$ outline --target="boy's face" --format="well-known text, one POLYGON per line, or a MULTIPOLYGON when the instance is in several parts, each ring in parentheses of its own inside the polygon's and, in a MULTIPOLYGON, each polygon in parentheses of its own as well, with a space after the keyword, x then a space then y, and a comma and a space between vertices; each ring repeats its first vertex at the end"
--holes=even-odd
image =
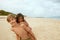
POLYGON ((15 25, 16 19, 15 19, 11 17, 10 20, 9 24, 10 23, 13 27, 15 25))

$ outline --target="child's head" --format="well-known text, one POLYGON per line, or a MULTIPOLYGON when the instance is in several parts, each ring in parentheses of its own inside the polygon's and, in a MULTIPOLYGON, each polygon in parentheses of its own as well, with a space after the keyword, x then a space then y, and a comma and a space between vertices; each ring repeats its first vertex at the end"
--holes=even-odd
POLYGON ((14 19, 16 19, 14 18, 16 17, 11 14, 10 13, 7 17, 7 21, 10 22, 14 19))
POLYGON ((11 14, 10 13, 7 17, 7 20, 12 26, 14 22, 16 22, 15 16, 11 14))
POLYGON ((20 13, 16 15, 16 19, 17 23, 19 23, 23 21, 24 21, 24 15, 20 13))

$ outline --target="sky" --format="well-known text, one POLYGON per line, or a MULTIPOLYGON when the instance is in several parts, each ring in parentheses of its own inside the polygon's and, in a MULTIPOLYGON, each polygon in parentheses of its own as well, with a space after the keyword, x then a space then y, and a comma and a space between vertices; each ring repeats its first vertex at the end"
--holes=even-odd
POLYGON ((22 14, 32 17, 51 17, 60 16, 60 0, 0 0, 0 10, 3 10, 11 12, 16 14, 21 12, 22 14))

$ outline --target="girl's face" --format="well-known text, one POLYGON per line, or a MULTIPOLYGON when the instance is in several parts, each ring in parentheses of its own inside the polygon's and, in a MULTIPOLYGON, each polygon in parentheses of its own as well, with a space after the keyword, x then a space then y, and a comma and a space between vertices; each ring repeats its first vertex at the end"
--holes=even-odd
POLYGON ((19 17, 18 20, 18 22, 23 22, 24 18, 23 20, 23 17, 19 17))
POLYGON ((14 26, 16 21, 16 19, 12 18, 10 18, 10 22, 9 23, 14 26))

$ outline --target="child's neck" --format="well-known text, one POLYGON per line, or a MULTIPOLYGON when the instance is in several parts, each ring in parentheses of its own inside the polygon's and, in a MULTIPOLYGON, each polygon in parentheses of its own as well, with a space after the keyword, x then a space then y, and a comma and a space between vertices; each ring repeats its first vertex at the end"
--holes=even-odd
POLYGON ((17 23, 16 22, 14 26, 13 24, 13 27, 18 27, 19 24, 17 23))

